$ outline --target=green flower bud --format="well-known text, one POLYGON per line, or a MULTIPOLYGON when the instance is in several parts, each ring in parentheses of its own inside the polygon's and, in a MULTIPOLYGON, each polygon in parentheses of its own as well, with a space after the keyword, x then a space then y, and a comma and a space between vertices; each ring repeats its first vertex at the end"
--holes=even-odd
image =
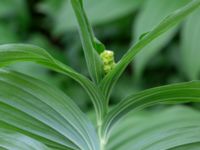
POLYGON ((105 74, 109 73, 115 66, 114 53, 113 51, 106 50, 104 51, 100 54, 101 60, 102 60, 105 74))

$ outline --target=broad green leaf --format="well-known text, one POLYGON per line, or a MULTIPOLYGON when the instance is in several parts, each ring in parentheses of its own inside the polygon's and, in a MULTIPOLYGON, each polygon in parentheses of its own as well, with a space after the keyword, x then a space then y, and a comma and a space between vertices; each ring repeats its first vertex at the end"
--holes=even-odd
POLYGON ((100 94, 101 94, 91 81, 82 75, 78 73, 71 68, 63 64, 55 59, 50 55, 43 49, 36 46, 24 44, 9 44, 5 45, 0 45, 0 66, 4 66, 8 65, 12 63, 29 61, 38 63, 48 67, 56 71, 64 74, 70 77, 78 82, 86 91, 90 97, 94 105, 94 107, 96 111, 98 120, 102 120, 101 119, 103 115, 103 104, 102 99, 100 94))
POLYGON ((199 150, 200 144, 200 142, 196 143, 188 144, 181 146, 179 146, 175 148, 169 149, 172 150, 199 150))
POLYGON ((2 129, 0 126, 0 149, 3 148, 7 150, 52 150, 46 146, 38 141, 35 140, 29 137, 19 133, 10 131, 8 130, 2 129))
POLYGON ((158 37, 173 27, 179 23, 187 16, 196 9, 198 9, 200 5, 200 0, 194 0, 184 7, 179 9, 176 11, 172 13, 167 17, 157 26, 150 32, 144 37, 130 48, 129 50, 122 58, 117 64, 113 70, 109 73, 105 77, 101 83, 101 88, 103 92, 106 96, 107 104, 108 102, 110 93, 113 87, 123 72, 130 62, 134 59, 135 55, 139 52, 146 46, 158 37))
MULTIPOLYGON (((115 128, 108 143, 107 148, 109 150, 124 150, 128 149, 145 150, 161 150, 172 149, 176 147, 181 146, 182 150, 190 150, 186 145, 191 144, 196 142, 200 142, 200 115, 199 111, 192 110, 191 108, 181 106, 177 107, 169 108, 165 110, 158 110, 154 112, 150 112, 148 111, 142 112, 135 114, 132 113, 128 115, 124 121, 115 128)), ((197 144, 196 147, 197 149, 197 144)), ((191 149, 192 150, 196 149, 191 149)), ((193 147, 194 148, 194 144, 193 147)))
POLYGON ((199 18, 200 14, 200 10, 197 10, 187 19, 183 27, 182 31, 181 52, 180 50, 182 57, 182 68, 183 70, 186 74, 189 79, 198 79, 200 76, 200 41, 199 43, 200 35, 200 20, 199 18))
POLYGON ((200 81, 192 81, 194 82, 189 82, 164 86, 159 87, 146 90, 143 91, 136 94, 135 93, 129 96, 123 100, 112 109, 106 118, 103 127, 103 134, 106 138, 107 135, 108 137, 110 132, 114 125, 116 125, 118 121, 122 119, 125 115, 132 111, 137 111, 156 104, 163 103, 174 103, 195 102, 200 102, 200 81))
POLYGON ((80 0, 71 0, 72 6, 76 16, 78 24, 79 24, 79 31, 82 43, 86 61, 89 72, 90 75, 94 82, 98 83, 101 81, 103 73, 103 66, 99 55, 98 54, 96 49, 95 48, 95 37, 89 22, 85 13, 84 7, 80 0))
MULTIPOLYGON (((158 0, 149 0, 148 2, 147 0, 143 9, 141 9, 140 13, 137 18, 136 22, 134 25, 134 34, 135 40, 136 42, 143 33, 151 31, 156 25, 172 12, 184 6, 191 1, 189 0, 158 0)), ((150 61, 155 54, 159 51, 172 39, 178 28, 177 29, 177 26, 168 31, 152 42, 141 51, 138 54, 135 58, 134 65, 135 76, 140 77, 145 67, 150 61)))
POLYGON ((87 118, 79 109, 71 99, 59 90, 43 82, 33 78, 16 72, 1 70, 0 73, 0 115, 1 113, 0 122, 1 120, 0 128, 9 128, 13 130, 20 130, 24 134, 26 134, 31 137, 37 139, 50 146, 59 148, 60 147, 67 147, 75 149, 79 149, 98 150, 99 148, 98 139, 95 130, 90 122, 87 118), (8 127, 5 124, 8 124, 8 127))
MULTIPOLYGON (((118 0, 84 0, 85 8, 88 17, 92 25, 97 26, 95 25, 100 25, 114 21, 132 13, 142 4, 144 0, 122 0, 124 1, 118 0)), ((55 23, 53 27, 54 27, 54 32, 58 35, 62 34, 67 31, 74 30, 76 29, 76 23, 74 15, 71 7, 69 3, 69 0, 65 0, 61 2, 61 4, 56 1, 58 0, 51 0, 52 2, 51 3, 48 1, 40 3, 38 7, 39 10, 42 11, 48 15, 53 19, 55 23), (54 7, 57 6, 56 8, 54 7)))

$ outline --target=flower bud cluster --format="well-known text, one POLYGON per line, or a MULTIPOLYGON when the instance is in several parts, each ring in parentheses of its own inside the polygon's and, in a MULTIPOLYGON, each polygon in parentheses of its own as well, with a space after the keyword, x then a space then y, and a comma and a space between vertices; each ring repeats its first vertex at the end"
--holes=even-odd
POLYGON ((100 54, 101 60, 102 60, 105 74, 109 73, 115 66, 114 53, 113 51, 106 50, 100 54))

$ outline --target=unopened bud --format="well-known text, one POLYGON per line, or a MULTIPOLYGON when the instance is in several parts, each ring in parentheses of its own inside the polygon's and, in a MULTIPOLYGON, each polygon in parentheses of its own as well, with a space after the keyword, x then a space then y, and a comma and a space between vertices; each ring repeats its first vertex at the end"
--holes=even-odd
POLYGON ((103 63, 104 69, 105 74, 106 74, 112 70, 115 66, 114 53, 113 51, 106 50, 100 54, 101 59, 103 63))

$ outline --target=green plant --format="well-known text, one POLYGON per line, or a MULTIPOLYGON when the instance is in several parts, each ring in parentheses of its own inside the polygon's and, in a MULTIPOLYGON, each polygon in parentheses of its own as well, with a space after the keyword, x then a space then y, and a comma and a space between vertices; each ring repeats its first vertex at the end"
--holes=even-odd
MULTIPOLYGON (((79 109, 69 97, 56 88, 50 86, 46 83, 23 74, 5 69, 0 70, 0 142, 0 149, 11 149, 30 150, 37 149, 45 150, 49 149, 60 150, 73 149, 94 150, 117 149, 117 147, 113 148, 109 145, 108 141, 112 130, 115 125, 130 112, 134 112, 159 103, 175 103, 196 102, 200 102, 200 81, 195 81, 164 86, 150 89, 131 95, 124 99, 111 110, 109 108, 109 100, 110 94, 115 84, 127 66, 133 59, 137 53, 143 49, 149 43, 181 21, 189 14, 200 6, 200 0, 195 0, 184 7, 176 11, 166 18, 156 27, 151 31, 142 35, 139 41, 129 49, 127 53, 115 65, 112 59, 111 67, 108 70, 104 68, 100 55, 105 50, 105 46, 99 41, 95 37, 87 17, 81 0, 71 0, 72 5, 79 25, 79 31, 88 68, 91 80, 72 69, 54 58, 43 49, 36 46, 21 44, 9 44, 0 46, 0 66, 5 66, 14 63, 24 61, 30 61, 38 63, 60 73, 67 75, 79 83, 89 95, 94 107, 96 114, 96 129, 89 120, 79 109)), ((187 145, 187 147, 198 147, 200 141, 199 126, 199 117, 198 113, 189 111, 188 113, 195 114, 184 118, 187 122, 175 121, 178 117, 174 115, 174 120, 165 123, 170 128, 166 130, 165 126, 159 125, 161 131, 164 131, 168 134, 162 135, 154 135, 160 138, 165 138, 160 143, 156 142, 145 145, 148 142, 130 138, 124 143, 124 147, 129 143, 134 142, 134 149, 153 149, 158 144, 156 149, 170 149, 183 145, 187 145), (179 138, 179 143, 175 143, 170 139, 175 139, 179 138), (143 142, 142 146, 136 142, 143 142), (176 128, 175 132, 166 132, 171 131, 176 128)), ((145 125, 152 121, 150 118, 143 121, 144 125, 140 130, 149 129, 145 125)), ((123 133, 118 132, 114 138, 120 138, 116 141, 124 140, 118 136, 123 135, 123 133)), ((155 128, 150 132, 142 133, 147 136, 153 135, 155 128)), ((139 128, 141 124, 137 119, 135 125, 139 128)), ((132 147, 126 147, 126 149, 132 149, 132 147)), ((138 132, 133 129, 133 133, 138 132)), ((163 118, 162 114, 159 118, 163 118)))

